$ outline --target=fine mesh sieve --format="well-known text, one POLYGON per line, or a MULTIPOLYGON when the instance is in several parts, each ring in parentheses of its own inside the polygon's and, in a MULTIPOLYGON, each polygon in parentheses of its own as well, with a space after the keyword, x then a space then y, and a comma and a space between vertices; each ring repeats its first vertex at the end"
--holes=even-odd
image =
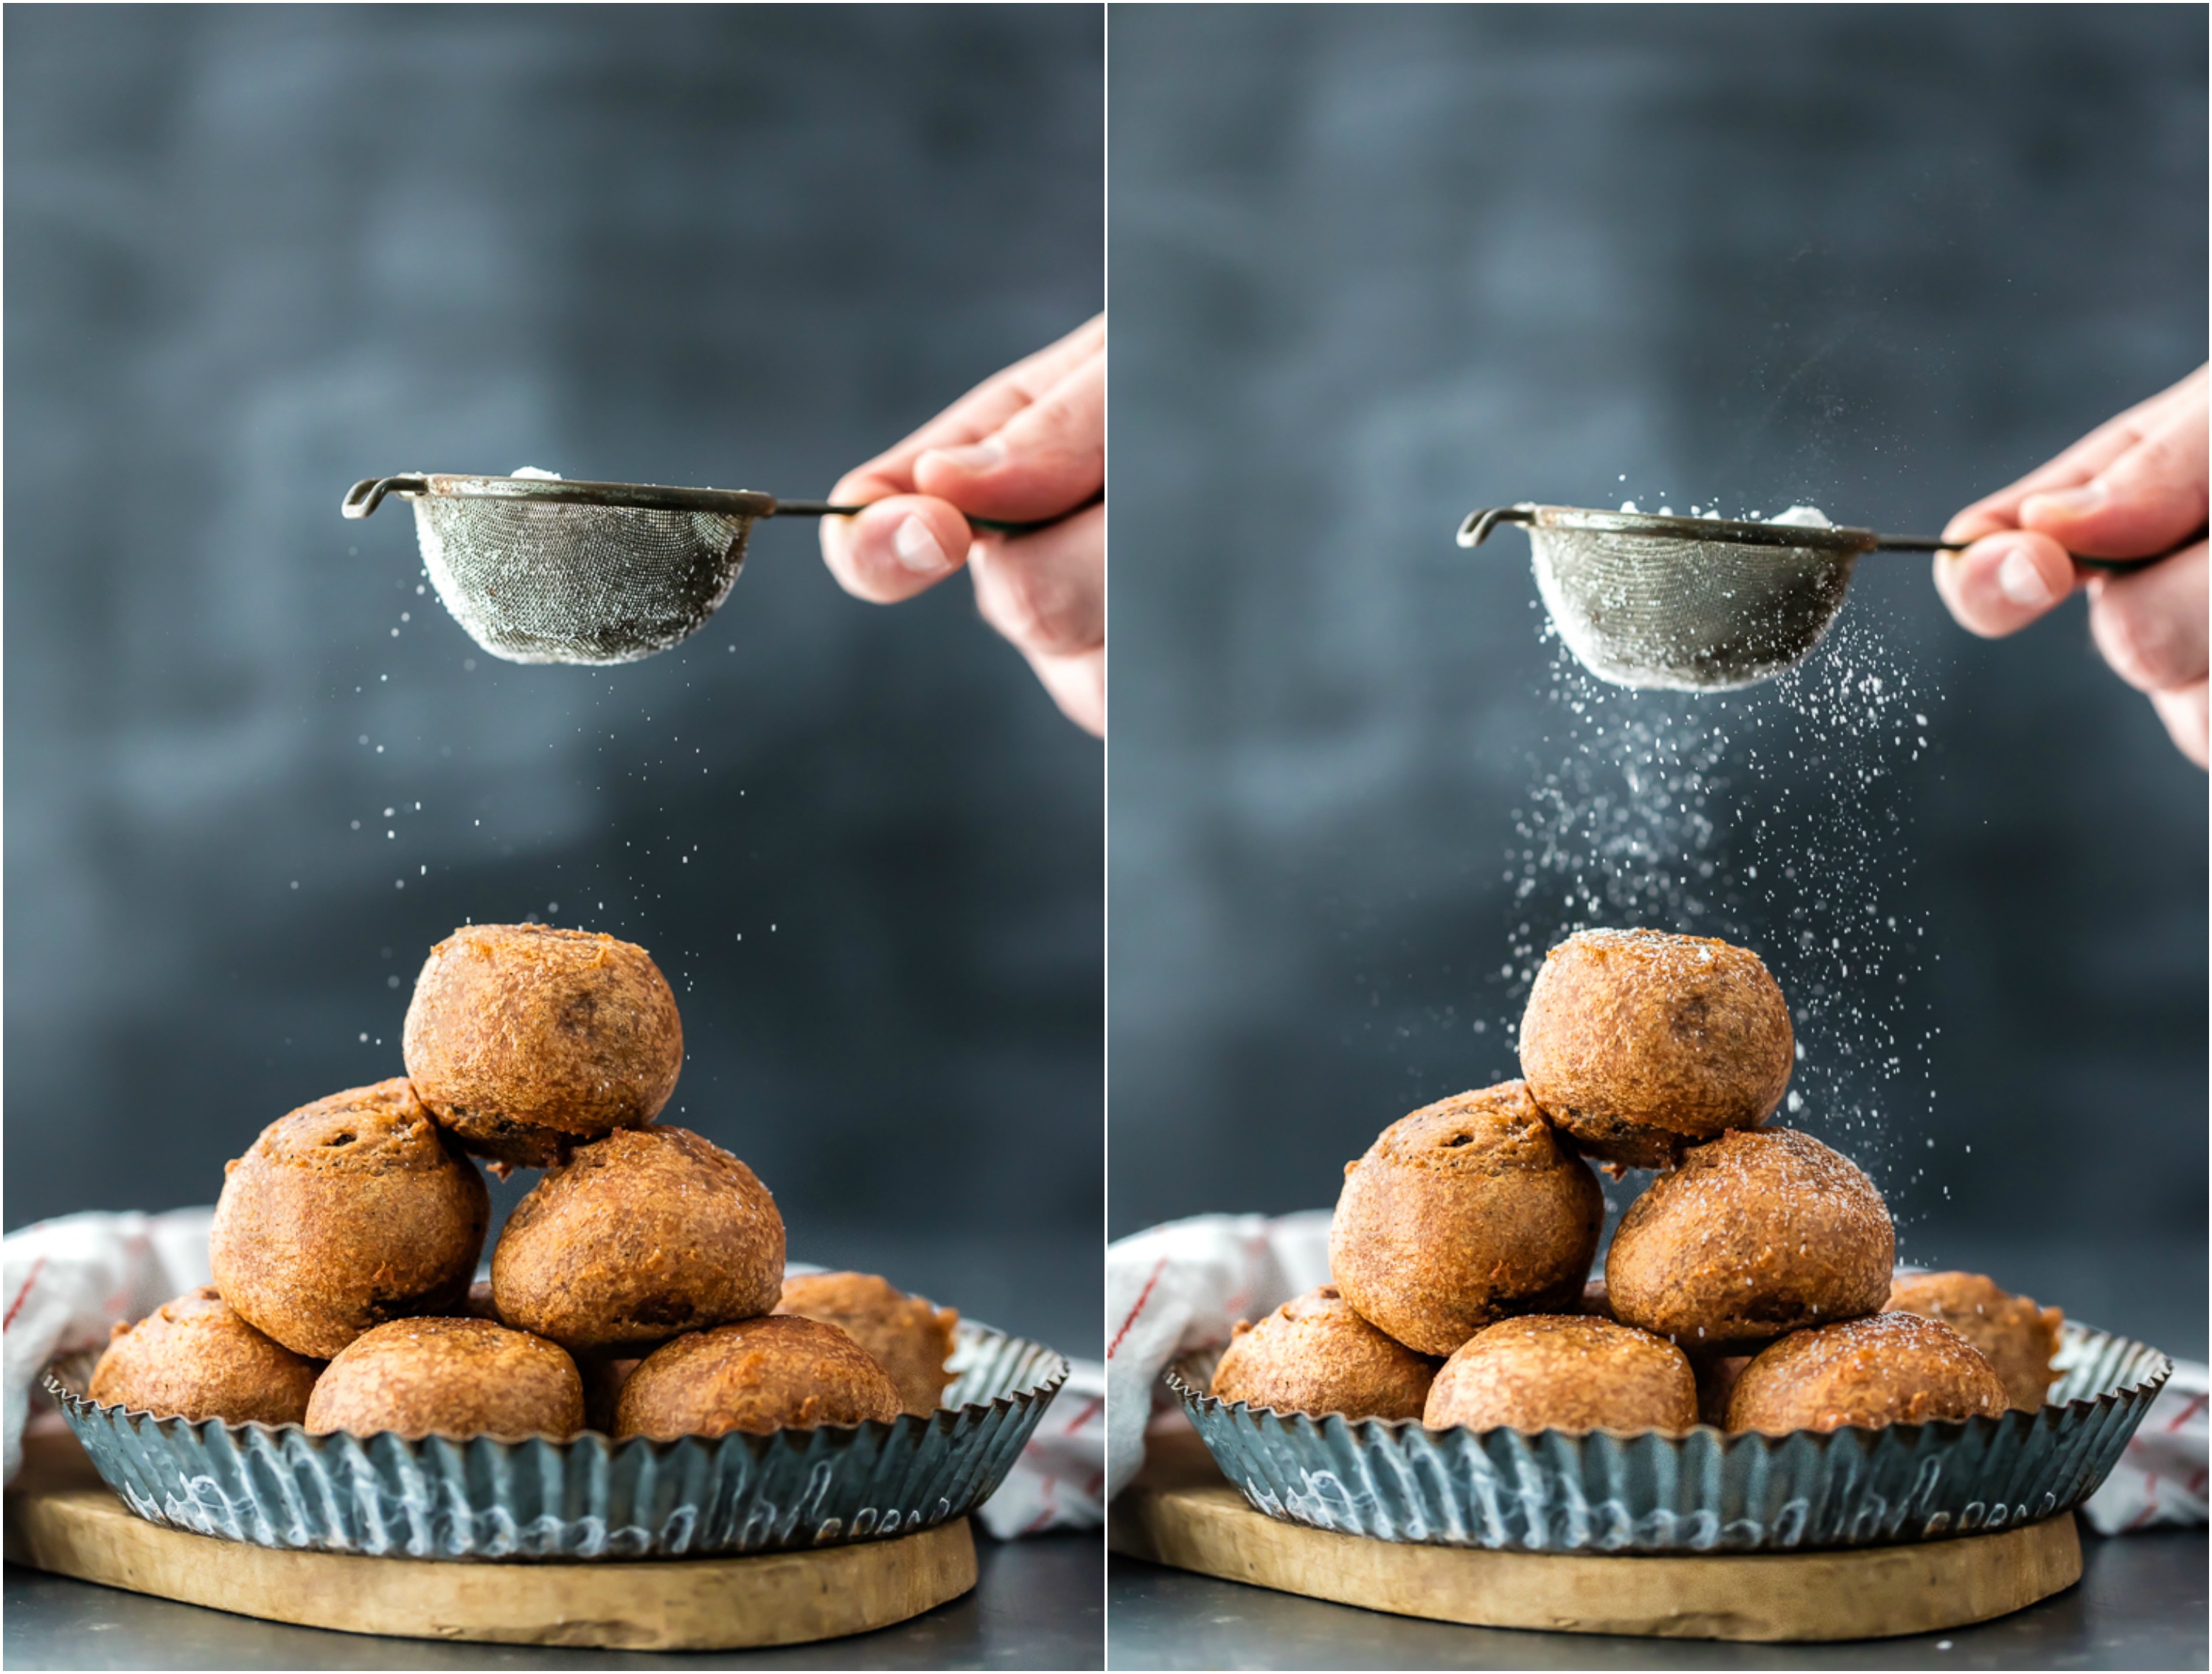
MULTIPOLYGON (((1528 529, 1539 591, 1563 642, 1592 674, 1623 686, 1711 691, 1747 685, 1794 667, 1813 650, 1840 608, 1855 562, 1863 552, 1889 544, 1872 532, 1523 505, 1473 513, 1458 532, 1462 546, 1478 546, 1499 522, 1517 522, 1528 529)), ((1931 541, 1910 543, 1911 550, 1933 551, 1931 541)))
MULTIPOLYGON (((1717 691, 1749 685, 1795 667, 1814 650, 1839 611, 1857 557, 1873 551, 1929 552, 1960 550, 1957 543, 1793 522, 1740 521, 1525 504, 1471 512, 1457 531, 1461 547, 1479 546, 1501 521, 1528 529, 1539 592, 1564 642, 1591 674, 1628 687, 1717 691)), ((2121 573, 2158 560, 2106 560, 2076 556, 2074 562, 2085 568, 2121 573)))
MULTIPOLYGON (((341 508, 346 518, 367 518, 390 493, 412 501, 422 556, 439 597, 474 641, 495 657, 524 663, 611 664, 636 660, 673 646, 699 630, 727 596, 741 569, 752 522, 761 517, 851 515, 863 508, 787 500, 758 492, 566 480, 555 477, 410 474, 363 480, 349 490, 341 508)), ((970 518, 973 527, 1013 533, 1037 527, 970 518)))

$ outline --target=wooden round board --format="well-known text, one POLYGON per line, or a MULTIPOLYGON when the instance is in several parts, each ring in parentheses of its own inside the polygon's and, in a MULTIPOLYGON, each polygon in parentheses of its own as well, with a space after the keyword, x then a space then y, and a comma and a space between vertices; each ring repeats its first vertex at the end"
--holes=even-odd
POLYGON ((978 1575, 974 1543, 965 1519, 890 1540, 738 1558, 574 1563, 452 1562, 277 1550, 160 1527, 135 1516, 95 1476, 72 1437, 27 1435, 24 1469, 7 1494, 6 1557, 76 1579, 274 1621, 358 1634, 640 1650, 715 1650, 802 1643, 868 1631, 906 1620, 971 1590, 978 1575))
POLYGON ((1995 1533, 1894 1546, 1807 1553, 1616 1555, 1508 1552, 1385 1542, 1278 1522, 1253 1509, 1220 1473, 1194 1434, 1153 1437, 1147 1470, 1112 1505, 1109 1545, 1122 1554, 1232 1580, 1382 1611, 1481 1626, 1598 1634, 1769 1641, 1819 1641, 1903 1635, 1950 1628, 2006 1615, 2072 1586, 2081 1575, 2081 1547, 2071 1513, 1995 1533))

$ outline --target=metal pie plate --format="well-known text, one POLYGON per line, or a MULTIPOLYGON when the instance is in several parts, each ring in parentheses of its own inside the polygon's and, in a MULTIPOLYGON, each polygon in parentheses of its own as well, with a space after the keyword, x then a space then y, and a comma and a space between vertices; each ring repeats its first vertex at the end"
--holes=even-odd
POLYGON ((1792 1550, 1905 1543, 2007 1527, 2070 1510, 2101 1484, 2173 1368, 2168 1357, 2139 1342, 2068 1321, 2055 1363, 2063 1375, 2042 1409, 1960 1421, 1768 1435, 1698 1427, 1687 1434, 1426 1429, 1417 1421, 1311 1416, 1224 1402, 1206 1393, 1219 1350, 1181 1357, 1164 1374, 1217 1464, 1257 1510, 1285 1522, 1391 1541, 1518 1550, 1665 1553, 1792 1550))
POLYGON ((736 1555, 810 1548, 905 1534, 969 1514, 1000 1486, 1069 1373, 1066 1360, 1043 1346, 963 1321, 948 1367, 957 1374, 936 1414, 854 1425, 661 1441, 585 1433, 568 1441, 308 1434, 301 1426, 164 1418, 92 1402, 85 1394, 97 1350, 54 1362, 43 1380, 104 1481, 139 1515, 162 1525, 274 1548, 432 1559, 587 1560, 736 1555))

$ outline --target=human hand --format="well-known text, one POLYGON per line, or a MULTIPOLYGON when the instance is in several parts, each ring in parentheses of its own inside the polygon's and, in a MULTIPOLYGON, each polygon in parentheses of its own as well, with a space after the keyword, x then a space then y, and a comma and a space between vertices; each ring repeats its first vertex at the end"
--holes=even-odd
POLYGON ((1972 542, 1962 551, 1938 553, 1934 565, 1936 588, 1960 624, 1984 637, 2011 634, 2048 612, 2078 587, 2087 592, 2092 636, 2108 664, 2126 682, 2146 694, 2180 751, 2200 767, 2208 762, 2207 368, 2202 368, 2173 387, 2112 419, 2029 476, 1959 513, 1943 532, 1945 539, 1972 542), (2161 562, 2124 574, 2084 570, 2072 557, 2142 559, 2177 548, 2161 562))
POLYGON ((1055 344, 994 375, 902 442, 841 479, 830 497, 841 503, 866 502, 866 509, 853 517, 825 517, 820 526, 824 561, 841 585, 859 598, 888 604, 912 597, 966 565, 981 616, 1020 651, 1064 714, 1096 736, 1104 730, 1104 506, 1096 502, 1104 484, 1104 320, 1101 315, 1055 344), (1013 536, 970 527, 970 516, 1010 521, 1059 520, 1032 533, 1013 536))

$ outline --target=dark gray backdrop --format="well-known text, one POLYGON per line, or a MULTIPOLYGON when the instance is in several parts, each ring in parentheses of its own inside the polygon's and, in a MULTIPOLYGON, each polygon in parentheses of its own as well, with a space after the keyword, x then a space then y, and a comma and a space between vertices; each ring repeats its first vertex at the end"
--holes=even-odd
POLYGON ((1810 1014, 1798 1123, 1861 1157, 1891 1196, 1905 1259, 1979 1265, 2087 1318, 2203 1352, 2206 1267, 2206 782, 2094 654, 2078 602, 2013 642, 1977 642, 1943 615, 1917 557, 1865 560, 1834 644, 1804 682, 1735 701, 1610 697, 1557 678, 1517 533, 1462 555, 1450 533, 1469 508, 1523 499, 1774 511, 1803 500, 1845 521, 1921 532, 2203 360, 2206 312, 2206 14, 2198 7, 1485 7, 1127 8, 1109 21, 1115 534, 1109 1048, 1113 1231, 1195 1211, 1322 1206, 1376 1129, 1419 1103, 1506 1074, 1529 960, 1572 922, 1621 919, 1747 935, 1810 1014), (1638 836, 1637 803, 1600 723, 1661 746, 1656 776, 1713 824, 1656 892, 1568 903, 1593 840, 1581 825, 1547 862, 1563 811, 1638 836), (1732 740, 1699 779, 1678 766, 1717 720, 1732 740))
POLYGON ((539 916, 642 941, 676 984, 691 1056, 669 1114, 744 1156, 779 1196, 796 1257, 870 1264, 979 1316, 1079 1345, 1097 1335, 1101 1001, 1101 758, 975 616, 964 580, 897 611, 851 601, 827 577, 809 523, 763 525, 731 603, 684 650, 611 673, 509 667, 479 654, 420 583, 405 508, 345 524, 337 500, 355 478, 408 469, 560 472, 812 495, 999 367, 1078 325, 1102 302, 1102 19, 1093 8, 21 8, 6 16, 6 1217, 211 1201, 225 1160, 289 1107, 401 1069, 397 1031, 423 952, 457 923, 539 916))

